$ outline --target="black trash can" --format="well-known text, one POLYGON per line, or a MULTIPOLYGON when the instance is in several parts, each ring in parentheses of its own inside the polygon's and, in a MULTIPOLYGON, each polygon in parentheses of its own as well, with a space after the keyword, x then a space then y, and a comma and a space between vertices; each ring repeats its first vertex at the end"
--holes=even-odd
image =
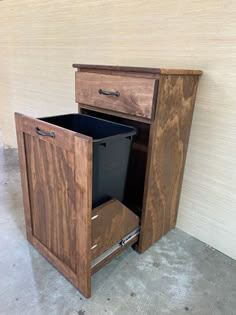
POLYGON ((42 118, 39 119, 61 127, 89 136, 93 138, 93 166, 92 189, 92 206, 95 207, 113 198, 123 201, 126 178, 132 138, 136 133, 136 129, 130 126, 120 124, 83 114, 69 114, 65 115, 42 118))

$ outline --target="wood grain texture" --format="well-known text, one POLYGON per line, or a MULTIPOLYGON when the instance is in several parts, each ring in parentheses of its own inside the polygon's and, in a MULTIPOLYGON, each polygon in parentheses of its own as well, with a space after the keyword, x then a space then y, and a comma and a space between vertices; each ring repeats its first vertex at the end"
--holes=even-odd
POLYGON ((66 151, 61 148, 31 135, 25 133, 25 149, 27 161, 27 172, 29 180, 29 191, 31 208, 33 235, 60 260, 66 264, 71 270, 76 271, 76 257, 75 248, 76 240, 75 201, 74 168, 74 151, 66 151))
POLYGON ((99 72, 102 70, 113 71, 118 72, 122 72, 126 73, 126 74, 130 72, 147 73, 160 74, 160 69, 158 68, 137 67, 122 66, 104 65, 100 65, 82 64, 73 64, 72 66, 80 71, 81 70, 99 70, 99 72))
POLYGON ((23 197, 24 212, 25 218, 25 222, 27 239, 31 242, 32 242, 33 233, 32 228, 32 220, 30 206, 29 190, 27 169, 26 158, 24 139, 24 134, 22 126, 23 119, 23 115, 19 113, 15 113, 15 119, 16 129, 18 148, 19 163, 21 176, 21 182, 23 197))
POLYGON ((92 240, 91 245, 92 259, 94 259, 100 255, 108 249, 119 242, 120 240, 138 227, 139 227, 139 217, 137 216, 120 202, 114 199, 94 209, 92 215, 94 219, 92 221, 92 240))
POLYGON ((77 136, 75 139, 75 178, 76 200, 76 244, 77 266, 77 275, 78 279, 77 285, 82 293, 87 297, 91 297, 91 223, 92 201, 92 139, 84 136, 83 138, 77 136))
POLYGON ((151 127, 144 193, 144 200, 142 213, 139 251, 142 252, 159 239, 171 229, 175 226, 176 222, 178 208, 184 168, 192 119, 194 105, 198 82, 198 76, 187 76, 163 75, 160 80, 156 116, 155 120, 151 127))
POLYGON ((144 117, 150 119, 152 114, 153 101, 154 95, 155 80, 151 79, 112 75, 108 75, 93 73, 82 72, 78 71, 76 74, 76 102, 83 104, 90 105, 97 108, 100 108, 123 113, 134 116, 144 117), (119 97, 111 95, 104 95, 97 93, 100 89, 114 92, 118 91, 121 95, 119 97))
POLYGON ((37 138, 42 140, 50 144, 55 145, 67 151, 73 151, 74 147, 74 137, 76 133, 72 131, 66 129, 40 120, 38 119, 34 119, 24 115, 24 119, 22 119, 22 128, 24 132, 32 136, 33 137, 37 136, 37 138), (37 134, 36 129, 37 128, 46 133, 52 133, 52 131, 55 135, 55 138, 47 137, 37 134))
MULTIPOLYGON (((158 73, 144 72, 138 71, 140 72, 132 71, 131 69, 133 69, 133 67, 128 67, 131 70, 129 71, 119 70, 114 70, 116 69, 115 65, 113 70, 92 68, 83 68, 77 69, 77 71, 91 73, 98 73, 108 75, 114 75, 125 76, 123 75, 130 77, 143 78, 154 79, 158 79, 160 78, 160 74, 158 73)), ((120 68, 119 66, 118 68, 120 68)))
POLYGON ((80 289, 77 285, 77 275, 69 268, 67 264, 65 264, 57 257, 46 247, 43 245, 42 244, 37 238, 33 237, 31 242, 34 247, 38 250, 40 254, 44 256, 47 260, 59 270, 76 288, 80 289))
POLYGON ((86 69, 95 70, 102 70, 125 72, 125 73, 130 72, 146 73, 159 74, 166 74, 187 75, 201 75, 203 71, 199 70, 179 69, 173 69, 157 68, 137 67, 120 66, 102 65, 98 65, 78 64, 73 64, 73 67, 78 69, 79 70, 83 69, 88 70, 86 69))
POLYGON ((19 147, 19 154, 24 197, 27 237, 32 244, 88 298, 91 293, 90 283, 91 271, 91 187, 92 139, 90 138, 62 128, 20 114, 16 114, 16 124, 19 147), (40 136, 35 131, 35 127, 40 125, 45 132, 55 132, 55 138, 40 136))
POLYGON ((160 70, 160 74, 171 75, 195 75, 197 76, 202 75, 203 71, 199 70, 180 69, 167 69, 163 68, 161 69, 160 70))
POLYGON ((188 2, 168 0, 160 2, 155 0, 109 1, 109 13, 104 18, 104 10, 107 6, 107 1, 103 0, 90 1, 89 5, 83 1, 70 1, 58 0, 56 6, 53 1, 43 0, 0 1, 0 127, 2 131, 4 144, 16 147, 16 139, 13 112, 18 111, 37 117, 76 112, 77 108, 74 99, 74 70, 71 66, 72 63, 123 65, 154 68, 159 67, 163 68, 202 69, 204 73, 200 82, 194 114, 177 223, 178 227, 226 254, 236 259, 236 213, 235 209, 236 199, 236 139, 235 135, 236 103, 236 80, 235 27, 236 1, 213 1, 209 0, 188 2))
POLYGON ((143 117, 135 116, 134 116, 116 111, 114 111, 107 109, 102 108, 88 105, 82 104, 78 104, 78 112, 79 112, 83 113, 85 109, 87 111, 94 111, 97 113, 106 114, 114 117, 120 117, 125 119, 130 120, 141 122, 143 122, 147 124, 151 124, 151 120, 143 117))

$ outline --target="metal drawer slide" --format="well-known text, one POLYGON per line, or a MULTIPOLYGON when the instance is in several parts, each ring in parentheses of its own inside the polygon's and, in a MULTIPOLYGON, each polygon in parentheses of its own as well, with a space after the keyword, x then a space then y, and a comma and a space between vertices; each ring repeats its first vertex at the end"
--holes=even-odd
POLYGON ((117 250, 121 247, 124 246, 130 241, 138 235, 139 235, 140 231, 140 230, 139 226, 138 228, 134 230, 130 233, 124 237, 116 244, 111 247, 98 257, 92 261, 92 268, 94 267, 117 250))

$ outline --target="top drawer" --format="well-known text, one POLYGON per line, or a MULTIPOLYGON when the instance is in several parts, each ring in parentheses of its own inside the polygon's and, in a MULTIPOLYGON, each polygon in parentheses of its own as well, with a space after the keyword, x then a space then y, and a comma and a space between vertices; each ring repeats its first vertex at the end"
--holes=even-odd
POLYGON ((101 109, 122 113, 133 116, 144 117, 142 118, 152 119, 152 110, 156 93, 155 88, 155 79, 131 77, 126 76, 110 75, 95 73, 82 72, 78 71, 76 74, 76 102, 82 104, 95 107, 101 109), (111 92, 116 94, 114 95, 106 95, 111 92))

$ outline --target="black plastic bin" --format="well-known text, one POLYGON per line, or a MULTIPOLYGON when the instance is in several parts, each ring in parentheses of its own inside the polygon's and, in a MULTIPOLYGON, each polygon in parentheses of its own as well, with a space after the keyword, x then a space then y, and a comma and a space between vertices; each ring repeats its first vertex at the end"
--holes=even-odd
POLYGON ((87 115, 79 114, 69 114, 65 115, 42 118, 39 119, 61 127, 89 136, 93 138, 93 162, 92 197, 92 205, 95 207, 112 198, 115 198, 122 202, 123 201, 126 178, 130 152, 132 138, 136 133, 136 129, 130 126, 120 124, 87 115))

